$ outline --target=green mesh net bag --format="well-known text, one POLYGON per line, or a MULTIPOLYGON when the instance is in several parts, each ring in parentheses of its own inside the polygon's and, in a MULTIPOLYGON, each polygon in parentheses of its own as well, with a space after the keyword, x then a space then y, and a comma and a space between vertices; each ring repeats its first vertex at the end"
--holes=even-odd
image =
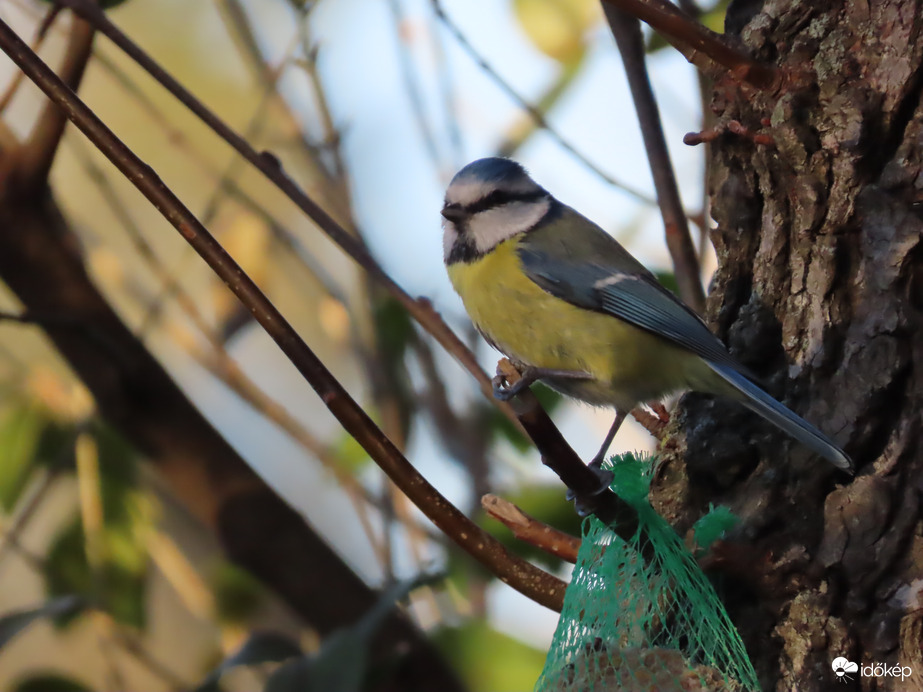
MULTIPOLYGON (((713 588, 678 535, 648 504, 647 497, 651 460, 626 455, 609 467, 614 473, 612 489, 639 512, 639 529, 630 541, 624 541, 593 516, 585 521, 583 540, 554 639, 543 670, 535 688, 536 692, 596 692, 615 690, 630 692, 728 692, 759 690, 757 679, 740 637, 713 588)), ((728 512, 717 511, 700 521, 696 536, 720 534, 720 525, 728 522, 728 512)))

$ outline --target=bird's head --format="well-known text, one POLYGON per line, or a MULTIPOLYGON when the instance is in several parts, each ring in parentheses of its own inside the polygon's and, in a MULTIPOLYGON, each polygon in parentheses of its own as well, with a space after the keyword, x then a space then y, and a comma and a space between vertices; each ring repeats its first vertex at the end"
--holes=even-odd
POLYGON ((442 211, 444 235, 444 257, 447 264, 459 261, 471 261, 490 252, 500 243, 518 234, 529 230, 542 220, 551 208, 552 196, 533 180, 519 163, 508 159, 494 157, 481 159, 468 164, 455 175, 447 189, 442 211))

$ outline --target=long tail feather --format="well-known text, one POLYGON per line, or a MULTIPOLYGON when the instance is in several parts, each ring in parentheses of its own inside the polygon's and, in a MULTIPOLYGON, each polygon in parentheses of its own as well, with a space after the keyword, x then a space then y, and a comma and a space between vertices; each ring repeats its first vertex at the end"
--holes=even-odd
POLYGON ((747 407, 790 435, 801 443, 839 468, 853 473, 853 463, 846 453, 829 437, 776 400, 740 373, 720 364, 707 362, 711 368, 743 396, 740 400, 747 407))

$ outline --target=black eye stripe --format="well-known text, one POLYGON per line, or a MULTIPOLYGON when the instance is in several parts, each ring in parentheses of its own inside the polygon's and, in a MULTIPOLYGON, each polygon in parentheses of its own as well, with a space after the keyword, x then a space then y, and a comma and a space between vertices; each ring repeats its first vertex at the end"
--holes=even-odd
POLYGON ((539 200, 547 196, 547 192, 543 190, 535 190, 527 192, 512 192, 505 190, 494 190, 486 196, 475 202, 464 207, 465 212, 469 215, 471 215, 507 204, 514 202, 523 202, 539 200))

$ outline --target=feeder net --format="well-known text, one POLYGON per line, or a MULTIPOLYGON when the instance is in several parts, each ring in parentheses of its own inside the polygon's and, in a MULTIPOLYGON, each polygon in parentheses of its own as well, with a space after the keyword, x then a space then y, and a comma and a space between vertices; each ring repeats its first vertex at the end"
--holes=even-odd
MULTIPOLYGON (((627 692, 738 692, 759 690, 757 678, 742 642, 710 582, 670 525, 646 501, 652 460, 626 454, 609 467, 613 472, 612 490, 637 510, 640 528, 628 543, 593 516, 585 521, 583 540, 553 642, 534 692, 598 692, 616 690, 627 692)), ((710 526, 706 516, 695 533, 718 534, 714 527, 728 525, 728 512, 719 510, 710 526)))

